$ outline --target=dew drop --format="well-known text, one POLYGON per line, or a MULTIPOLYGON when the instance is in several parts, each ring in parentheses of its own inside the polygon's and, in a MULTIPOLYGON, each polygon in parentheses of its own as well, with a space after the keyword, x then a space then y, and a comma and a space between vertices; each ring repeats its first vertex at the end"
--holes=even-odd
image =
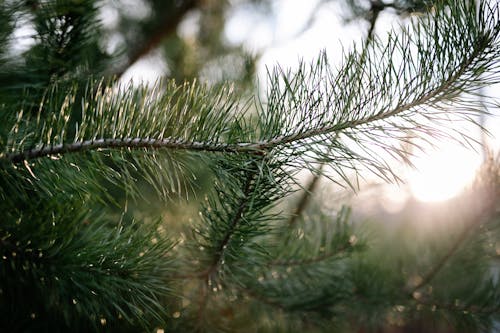
POLYGON ((105 326, 107 321, 106 320, 105 318, 101 318, 100 321, 101 325, 105 326))
POLYGON ((174 318, 179 318, 181 315, 182 314, 178 311, 177 311, 173 313, 172 316, 174 318))

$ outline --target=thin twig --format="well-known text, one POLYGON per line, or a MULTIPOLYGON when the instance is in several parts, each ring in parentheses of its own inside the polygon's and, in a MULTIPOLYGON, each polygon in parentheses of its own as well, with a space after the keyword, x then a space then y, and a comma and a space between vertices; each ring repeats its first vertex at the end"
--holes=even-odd
POLYGON ((352 247, 350 243, 339 248, 334 251, 325 253, 314 257, 301 259, 278 260, 272 261, 267 266, 299 266, 312 264, 327 260, 333 257, 338 256, 345 254, 348 249, 352 247))
MULTIPOLYGON (((0 160, 7 160, 13 163, 18 163, 22 161, 63 154, 96 150, 100 149, 127 148, 172 149, 198 151, 224 152, 228 153, 247 152, 251 152, 256 148, 255 144, 247 143, 249 144, 242 143, 233 145, 229 144, 214 144, 199 142, 191 142, 185 141, 175 138, 166 138, 160 139, 135 137, 137 138, 106 138, 82 141, 66 144, 60 144, 50 145, 39 148, 35 148, 16 153, 4 154, 0 154, 0 160)), ((257 154, 262 154, 262 151, 253 151, 257 154)))
POLYGON ((250 170, 244 183, 243 194, 238 208, 234 213, 232 220, 229 223, 229 227, 219 245, 218 245, 211 265, 197 277, 202 278, 200 290, 200 296, 198 312, 198 320, 202 320, 205 309, 209 296, 209 292, 208 288, 211 284, 217 274, 225 254, 225 251, 230 241, 240 222, 242 221, 244 213, 248 207, 249 197, 252 191, 252 185, 256 175, 257 170, 250 170))
POLYGON ((239 224, 242 220, 245 212, 248 207, 249 201, 249 197, 252 192, 252 184, 255 178, 256 174, 255 170, 249 171, 243 189, 243 197, 242 197, 238 208, 235 212, 232 219, 229 224, 229 227, 224 236, 222 240, 219 244, 216 251, 215 250, 216 255, 214 259, 212 264, 207 271, 206 276, 207 282, 216 274, 224 257, 225 251, 231 239, 239 224))
POLYGON ((368 45, 373 38, 375 26, 380 14, 387 6, 386 4, 379 0, 372 0, 371 3, 370 15, 369 24, 370 24, 366 38, 365 43, 365 45, 368 45))
POLYGON ((416 286, 412 288, 411 293, 412 294, 420 289, 432 281, 437 274, 443 269, 446 264, 451 258, 458 250, 462 244, 467 238, 472 228, 473 224, 471 224, 464 228, 458 237, 450 248, 437 263, 433 266, 416 286))
POLYGON ((318 172, 313 175, 308 185, 304 190, 302 195, 298 202, 296 207, 289 220, 288 221, 288 225, 291 226, 295 225, 298 219, 303 213, 307 206, 309 202, 311 197, 315 191, 319 183, 325 163, 322 163, 319 168, 318 172))
POLYGON ((444 268, 446 264, 453 256, 467 239, 472 231, 486 221, 489 220, 494 213, 494 205, 490 199, 486 199, 480 204, 470 216, 464 217, 466 222, 464 228, 450 248, 424 276, 420 282, 410 290, 411 295, 432 281, 439 272, 444 268))

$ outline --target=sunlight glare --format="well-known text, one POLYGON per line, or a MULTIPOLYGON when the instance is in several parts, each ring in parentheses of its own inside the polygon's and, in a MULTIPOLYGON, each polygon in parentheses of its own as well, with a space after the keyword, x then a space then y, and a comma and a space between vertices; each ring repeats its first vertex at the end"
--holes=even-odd
POLYGON ((436 149, 429 150, 424 154, 413 159, 415 168, 410 170, 407 176, 407 182, 412 193, 417 200, 426 202, 435 201, 443 201, 451 198, 457 195, 472 183, 477 170, 481 162, 481 157, 479 153, 456 144, 446 143, 436 149))

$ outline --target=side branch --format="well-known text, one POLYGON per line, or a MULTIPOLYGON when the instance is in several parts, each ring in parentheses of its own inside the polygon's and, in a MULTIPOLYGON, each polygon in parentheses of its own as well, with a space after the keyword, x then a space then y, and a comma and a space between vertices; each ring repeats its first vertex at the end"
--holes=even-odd
POLYGON ((198 319, 201 323, 208 299, 209 295, 207 291, 208 286, 210 286, 215 278, 225 255, 226 248, 235 232, 242 219, 244 214, 248 207, 249 197, 252 190, 252 184, 256 175, 256 171, 250 170, 244 184, 243 195, 240 200, 238 208, 236 209, 232 218, 229 223, 229 227, 221 241, 217 246, 213 260, 210 266, 198 277, 202 279, 200 289, 200 293, 198 311, 198 319))
POLYGON ((234 213, 233 217, 229 223, 229 227, 224 236, 222 240, 219 244, 216 251, 216 256, 215 256, 212 264, 207 271, 206 276, 207 282, 216 274, 219 268, 224 257, 226 248, 230 241, 238 226, 242 220, 245 212, 247 210, 249 201, 249 197, 252 191, 252 184, 254 180, 256 175, 256 171, 248 171, 248 175, 244 185, 243 193, 243 197, 241 198, 239 207, 234 213))

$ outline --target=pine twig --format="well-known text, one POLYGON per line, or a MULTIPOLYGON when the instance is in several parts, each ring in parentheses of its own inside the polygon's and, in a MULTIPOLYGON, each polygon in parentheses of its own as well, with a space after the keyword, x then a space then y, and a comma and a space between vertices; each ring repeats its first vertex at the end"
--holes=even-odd
POLYGON ((218 246, 216 251, 216 255, 214 259, 212 264, 207 271, 206 275, 206 279, 207 283, 212 279, 217 272, 224 257, 225 251, 233 235, 239 224, 242 220, 245 212, 248 207, 249 197, 253 191, 251 186, 255 178, 256 174, 254 170, 248 172, 248 175, 244 185, 243 194, 238 208, 234 214, 232 219, 229 223, 229 228, 226 232, 222 240, 218 246))
POLYGON ((309 182, 308 186, 304 190, 302 195, 298 202, 296 207, 294 211, 290 217, 288 221, 288 225, 291 226, 295 225, 298 219, 303 213, 307 206, 309 202, 311 197, 317 188, 322 174, 321 173, 324 167, 325 163, 322 163, 317 173, 314 174, 309 182))
POLYGON ((319 255, 314 257, 301 259, 279 260, 271 261, 267 266, 300 266, 313 264, 327 260, 333 257, 341 255, 345 253, 353 245, 347 244, 333 251, 319 255))
POLYGON ((467 238, 472 228, 473 224, 471 224, 465 228, 464 228, 458 237, 450 248, 441 258, 427 273, 417 285, 412 288, 410 294, 413 295, 417 291, 432 281, 437 274, 443 269, 446 264, 453 256, 458 250, 462 244, 467 238))
POLYGON ((476 208, 478 213, 477 214, 473 213, 470 216, 466 217, 466 225, 450 248, 424 276, 420 282, 412 288, 410 293, 411 295, 432 281, 435 277, 460 248, 470 235, 473 230, 491 217, 494 213, 494 206, 491 201, 487 199, 485 202, 481 202, 480 206, 476 208))
POLYGON ((201 280, 198 314, 198 319, 201 323, 209 296, 209 287, 215 279, 216 276, 224 257, 227 246, 242 219, 245 212, 248 207, 249 197, 252 192, 252 184, 255 179, 256 174, 256 170, 249 170, 243 188, 243 194, 238 207, 229 223, 229 227, 221 241, 218 245, 215 252, 215 256, 210 266, 198 276, 201 280))

